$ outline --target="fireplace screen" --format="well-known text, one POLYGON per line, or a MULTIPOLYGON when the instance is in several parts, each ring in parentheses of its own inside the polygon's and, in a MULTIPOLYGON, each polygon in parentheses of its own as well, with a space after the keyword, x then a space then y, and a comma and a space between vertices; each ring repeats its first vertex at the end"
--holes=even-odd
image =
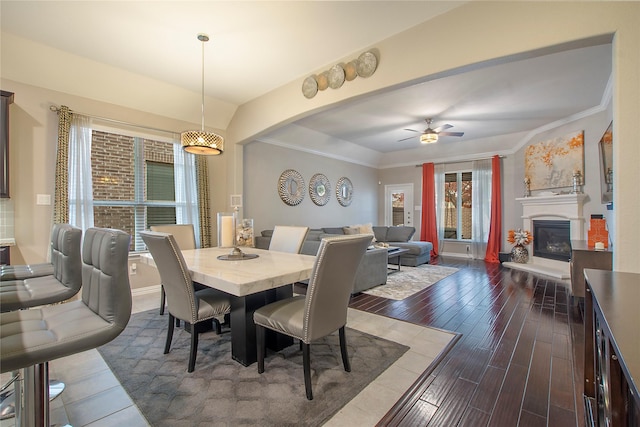
POLYGON ((534 256, 556 260, 565 261, 569 262, 571 254, 570 233, 570 221, 537 220, 533 220, 533 242, 534 256))

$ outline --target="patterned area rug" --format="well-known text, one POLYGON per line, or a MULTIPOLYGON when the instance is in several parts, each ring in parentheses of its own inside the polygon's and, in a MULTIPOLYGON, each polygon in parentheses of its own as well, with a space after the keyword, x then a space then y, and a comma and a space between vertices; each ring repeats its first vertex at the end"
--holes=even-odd
POLYGON ((257 364, 245 367, 231 359, 231 338, 228 330, 218 337, 213 331, 200 334, 195 372, 187 373, 190 334, 180 328, 176 328, 170 353, 163 355, 168 315, 161 316, 154 310, 133 315, 125 331, 116 339, 98 350, 123 386, 152 426, 256 425, 265 426, 317 426, 324 423, 408 350, 406 346, 348 328, 346 332, 352 370, 349 374, 343 369, 337 332, 311 347, 312 384, 314 400, 308 401, 305 394, 301 353, 298 342, 278 353, 268 352, 265 361, 265 373, 257 374, 257 364))
POLYGON ((394 300, 402 300, 432 285, 442 279, 458 271, 458 268, 446 267, 427 264, 423 264, 417 267, 402 266, 400 272, 389 274, 385 285, 378 286, 362 292, 364 293, 394 300))

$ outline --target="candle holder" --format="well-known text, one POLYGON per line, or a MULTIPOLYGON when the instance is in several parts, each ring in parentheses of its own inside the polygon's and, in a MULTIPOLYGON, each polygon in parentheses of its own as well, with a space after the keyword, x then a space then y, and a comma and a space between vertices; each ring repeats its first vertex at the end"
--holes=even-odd
POLYGON ((571 194, 581 194, 582 192, 582 175, 580 171, 576 170, 573 174, 572 179, 573 177, 573 185, 572 189, 571 194))
POLYGON ((245 254, 238 246, 237 234, 238 214, 238 207, 236 206, 233 213, 218 213, 218 246, 222 248, 231 248, 231 251, 227 254, 216 257, 221 260, 227 260, 231 261, 236 260, 243 260, 257 258, 258 254, 245 254))
POLYGON ((234 213, 228 212, 219 212, 217 215, 217 239, 218 247, 225 248, 230 248, 235 246, 235 218, 234 213))
POLYGON ((525 177, 524 182, 525 188, 524 197, 530 197, 531 195, 530 184, 531 182, 529 177, 525 177))

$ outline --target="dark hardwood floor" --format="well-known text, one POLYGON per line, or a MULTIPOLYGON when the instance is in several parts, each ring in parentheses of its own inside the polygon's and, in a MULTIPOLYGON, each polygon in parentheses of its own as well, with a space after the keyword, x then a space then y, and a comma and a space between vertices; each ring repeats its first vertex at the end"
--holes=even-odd
POLYGON ((582 390, 584 334, 581 311, 572 303, 569 291, 563 282, 479 261, 439 257, 431 263, 459 268, 459 271, 428 288, 402 301, 397 301, 361 294, 352 297, 350 307, 414 323, 460 333, 459 339, 434 367, 426 372, 380 422, 380 426, 551 426, 585 426, 582 390))

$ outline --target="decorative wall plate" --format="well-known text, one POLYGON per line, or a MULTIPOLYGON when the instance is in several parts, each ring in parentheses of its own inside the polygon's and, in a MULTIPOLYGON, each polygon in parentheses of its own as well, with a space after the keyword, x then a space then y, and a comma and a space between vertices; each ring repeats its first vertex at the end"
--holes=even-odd
POLYGON ((305 79, 302 86, 302 91, 305 97, 309 99, 314 97, 317 93, 318 91, 318 87, 316 79, 314 77, 310 76, 305 79))
POLYGON ((353 187, 352 183, 349 178, 345 177, 341 177, 337 182, 336 187, 336 197, 340 205, 345 207, 350 205, 352 201, 353 191, 353 187))
POLYGON ((324 71, 316 76, 317 86, 318 86, 318 90, 322 91, 327 89, 329 84, 329 73, 328 71, 324 71))
POLYGON ((329 74, 329 87, 333 89, 337 89, 341 87, 345 80, 345 71, 341 65, 337 64, 330 69, 329 74))
POLYGON ((328 178, 324 175, 319 173, 312 176, 309 185, 309 190, 310 196, 312 200, 316 205, 321 206, 325 205, 328 203, 330 196, 330 184, 328 178))
POLYGON ((305 185, 304 180, 301 174, 295 170, 291 169, 287 169, 281 175, 278 184, 278 192, 283 202, 291 206, 295 206, 301 203, 304 198, 305 190, 305 185))
POLYGON ((355 79, 358 75, 357 76, 357 71, 356 60, 349 62, 345 64, 344 68, 345 74, 345 80, 347 81, 351 81, 355 79))
POLYGON ((371 76, 375 71, 377 67, 377 59, 375 55, 371 52, 364 52, 359 56, 357 64, 357 70, 358 76, 365 78, 371 76))

